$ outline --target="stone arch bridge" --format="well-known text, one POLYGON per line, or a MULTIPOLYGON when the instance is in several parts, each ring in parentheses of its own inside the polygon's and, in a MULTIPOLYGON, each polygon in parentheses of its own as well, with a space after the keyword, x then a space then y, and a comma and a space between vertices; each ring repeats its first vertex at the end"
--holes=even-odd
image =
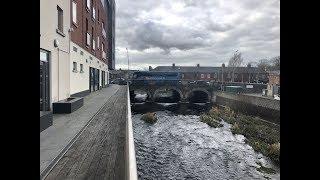
POLYGON ((213 90, 214 90, 213 86, 206 84, 191 84, 184 82, 179 81, 175 83, 171 82, 166 82, 162 81, 161 83, 157 82, 149 81, 132 81, 129 87, 131 95, 135 94, 135 92, 141 91, 146 93, 148 96, 148 101, 154 102, 156 97, 157 93, 164 90, 170 90, 174 92, 179 95, 180 102, 190 102, 190 101, 195 94, 201 94, 201 95, 206 97, 206 102, 211 102, 211 100, 213 96, 213 90))

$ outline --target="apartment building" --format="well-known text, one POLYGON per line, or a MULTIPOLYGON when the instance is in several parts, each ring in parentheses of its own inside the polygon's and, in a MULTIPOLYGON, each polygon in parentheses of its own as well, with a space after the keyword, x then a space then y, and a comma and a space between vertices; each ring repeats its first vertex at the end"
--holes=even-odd
POLYGON ((115 17, 108 15, 114 13, 114 1, 113 5, 107 0, 41 0, 40 3, 40 117, 42 112, 52 110, 52 103, 64 100, 71 96, 84 96, 93 91, 98 90, 106 86, 109 82, 109 69, 108 64, 111 59, 107 55, 113 52, 110 43, 114 40, 110 37, 114 35, 114 27, 109 27, 114 20, 107 19, 115 17))
POLYGON ((70 95, 70 71, 69 73, 70 65, 70 4, 69 0, 41 0, 40 3, 40 111, 49 111, 52 107, 52 102, 60 101, 69 97, 70 95))
POLYGON ((110 38, 108 38, 107 30, 108 24, 107 20, 108 16, 108 12, 106 11, 110 5, 107 0, 70 0, 71 12, 71 20, 70 24, 71 28, 70 57, 70 66, 73 68, 70 72, 70 93, 74 96, 82 96, 106 86, 109 82, 109 74, 108 61, 110 61, 107 54, 110 50, 109 44, 110 38))

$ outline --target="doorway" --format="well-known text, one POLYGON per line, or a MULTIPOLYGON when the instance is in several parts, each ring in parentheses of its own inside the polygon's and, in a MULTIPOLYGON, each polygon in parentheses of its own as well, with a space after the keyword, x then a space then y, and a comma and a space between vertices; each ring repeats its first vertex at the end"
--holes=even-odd
POLYGON ((95 69, 95 90, 99 90, 100 88, 99 83, 100 85, 99 81, 100 83, 100 76, 99 78, 100 73, 99 75, 99 69, 95 69))
POLYGON ((50 111, 50 93, 49 84, 50 86, 49 77, 49 52, 44 50, 40 49, 40 111, 50 111))
POLYGON ((95 85, 94 87, 95 81, 95 69, 91 67, 90 66, 89 75, 89 86, 90 92, 96 91, 95 90, 95 85))

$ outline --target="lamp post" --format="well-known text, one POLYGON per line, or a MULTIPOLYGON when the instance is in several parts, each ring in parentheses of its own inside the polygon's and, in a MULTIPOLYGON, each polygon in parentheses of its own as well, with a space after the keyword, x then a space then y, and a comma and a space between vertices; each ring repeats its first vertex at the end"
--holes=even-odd
POLYGON ((127 78, 127 83, 129 83, 129 69, 130 71, 129 66, 129 57, 128 48, 126 48, 127 54, 128 65, 127 78))

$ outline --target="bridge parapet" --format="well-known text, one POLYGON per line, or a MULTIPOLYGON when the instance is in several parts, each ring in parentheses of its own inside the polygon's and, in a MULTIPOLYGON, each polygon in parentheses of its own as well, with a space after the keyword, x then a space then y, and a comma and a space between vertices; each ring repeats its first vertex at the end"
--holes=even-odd
POLYGON ((148 96, 150 101, 154 101, 155 95, 158 92, 162 90, 173 90, 179 93, 181 102, 187 102, 192 92, 199 91, 203 92, 208 95, 208 100, 211 100, 213 92, 216 88, 211 84, 207 84, 205 83, 203 84, 189 83, 186 81, 180 81, 152 80, 147 81, 145 80, 134 80, 130 85, 130 91, 144 91, 148 96))

